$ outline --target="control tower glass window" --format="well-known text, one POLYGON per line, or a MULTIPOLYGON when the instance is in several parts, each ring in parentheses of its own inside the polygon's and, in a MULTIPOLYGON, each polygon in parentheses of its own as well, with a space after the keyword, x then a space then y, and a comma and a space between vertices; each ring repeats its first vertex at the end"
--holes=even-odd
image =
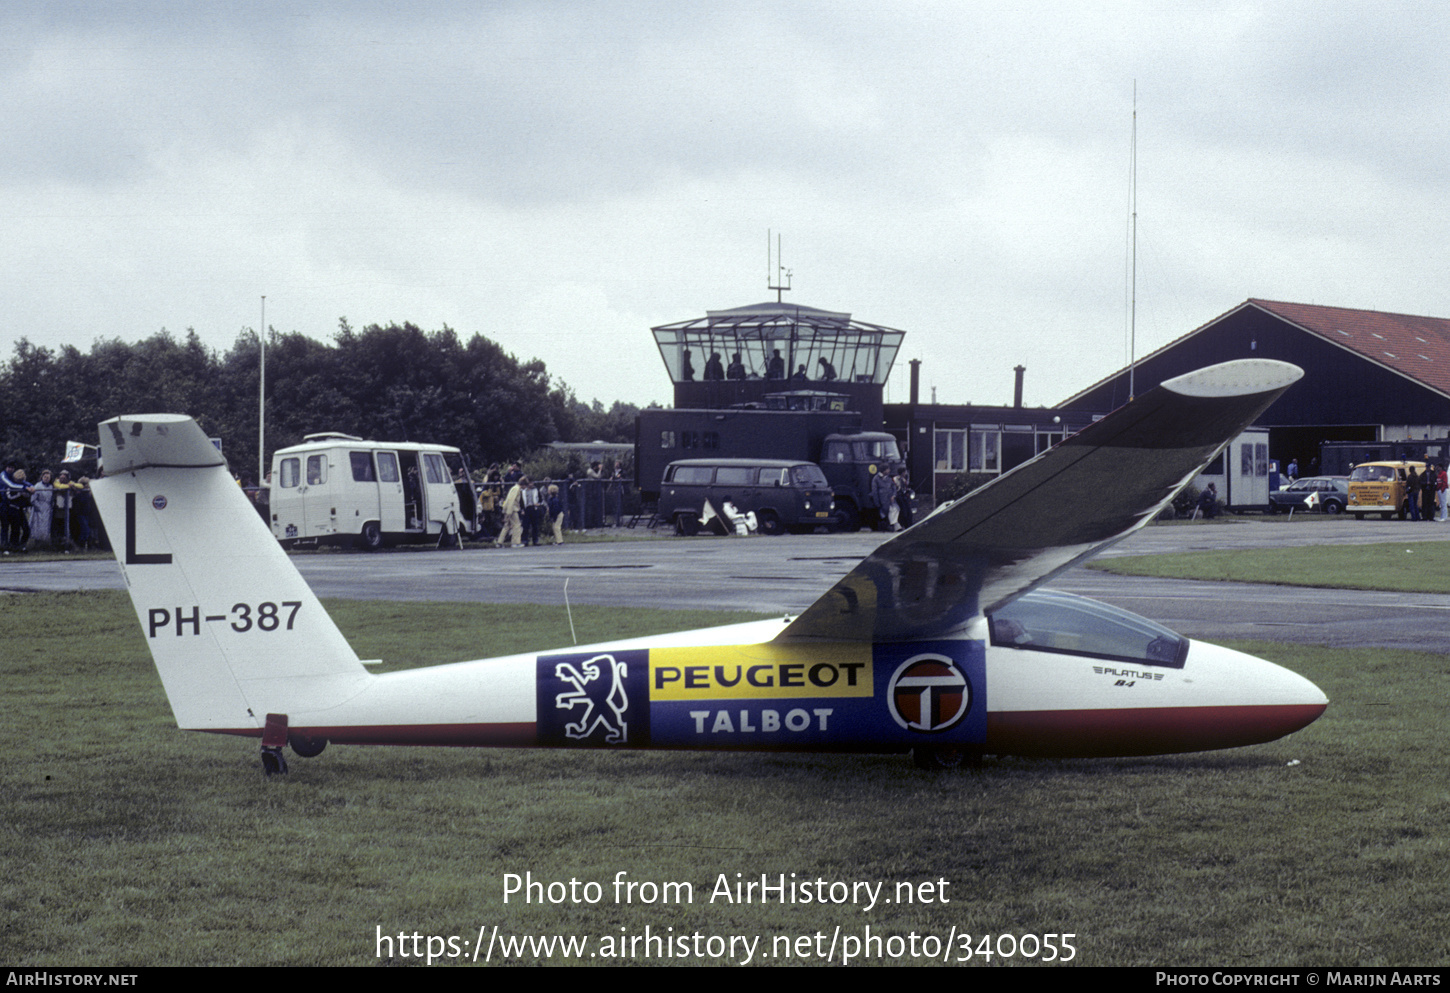
POLYGON ((851 383, 885 385, 905 332, 850 319, 850 314, 773 302, 720 311, 708 311, 705 317, 652 328, 664 362, 673 383, 738 380, 816 384, 851 383))

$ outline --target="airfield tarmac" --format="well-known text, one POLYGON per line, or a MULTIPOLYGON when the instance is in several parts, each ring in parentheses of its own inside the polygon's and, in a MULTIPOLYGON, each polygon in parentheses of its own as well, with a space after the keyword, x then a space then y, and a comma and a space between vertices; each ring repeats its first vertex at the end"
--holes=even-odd
MULTIPOLYGON (((299 554, 292 559, 319 596, 358 599, 563 604, 566 579, 570 603, 793 613, 802 610, 887 536, 863 532, 849 535, 633 540, 522 549, 299 554)), ((1191 637, 1209 639, 1247 638, 1353 647, 1383 646, 1450 653, 1450 595, 1340 590, 1127 577, 1077 567, 1050 585, 1136 611, 1191 637)), ((1185 524, 1146 527, 1100 557, 1236 548, 1278 548, 1291 558, 1296 547, 1324 544, 1388 545, 1369 554, 1406 555, 1396 542, 1450 540, 1450 525, 1318 517, 1308 521, 1254 520, 1217 525, 1185 524)), ((119 570, 113 561, 26 562, 9 559, 0 565, 0 592, 123 588, 119 570)))

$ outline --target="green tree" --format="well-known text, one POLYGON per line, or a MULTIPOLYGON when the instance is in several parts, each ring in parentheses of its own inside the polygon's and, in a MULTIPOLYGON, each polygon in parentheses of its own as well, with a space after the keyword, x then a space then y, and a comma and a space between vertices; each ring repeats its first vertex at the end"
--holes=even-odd
MULTIPOLYGON (((521 361, 487 338, 476 334, 464 342, 451 327, 428 333, 410 323, 355 329, 343 318, 330 345, 295 332, 266 331, 266 445, 268 452, 300 442, 306 434, 333 430, 379 440, 431 441, 460 447, 475 466, 528 457, 543 444, 558 439, 632 441, 637 408, 623 402, 582 404, 565 384, 552 381, 542 360, 521 361)), ((68 345, 56 353, 22 339, 0 371, 0 436, 8 453, 30 468, 58 461, 66 439, 94 441, 97 422, 122 413, 179 412, 193 415, 207 433, 221 438, 232 469, 250 478, 257 467, 259 340, 256 331, 244 328, 224 356, 207 349, 193 330, 180 341, 164 330, 131 345, 116 338, 98 338, 87 353, 68 345)))

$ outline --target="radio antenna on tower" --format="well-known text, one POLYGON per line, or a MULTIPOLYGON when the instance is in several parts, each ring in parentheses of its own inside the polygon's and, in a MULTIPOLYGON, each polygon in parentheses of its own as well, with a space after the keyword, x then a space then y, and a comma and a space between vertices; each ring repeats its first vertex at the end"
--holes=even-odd
POLYGON ((791 290, 791 270, 785 269, 781 263, 780 254, 780 242, 781 236, 776 235, 776 242, 774 266, 771 261, 770 229, 768 229, 767 238, 767 288, 777 292, 777 303, 782 302, 781 292, 791 290))
POLYGON ((1133 99, 1132 132, 1130 150, 1130 222, 1129 245, 1130 263, 1129 292, 1130 296, 1129 315, 1129 365, 1128 400, 1133 401, 1135 394, 1136 343, 1136 292, 1137 202, 1137 103, 1135 78, 1133 85, 1133 99))

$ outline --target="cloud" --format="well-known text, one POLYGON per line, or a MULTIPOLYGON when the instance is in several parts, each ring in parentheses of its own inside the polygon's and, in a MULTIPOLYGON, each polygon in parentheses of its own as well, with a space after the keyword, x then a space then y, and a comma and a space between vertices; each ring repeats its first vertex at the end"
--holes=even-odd
POLYGON ((394 320, 488 334, 522 357, 540 357, 586 399, 669 400, 648 326, 765 298, 765 230, 783 231, 796 300, 909 331, 901 359, 918 356, 945 401, 1003 401, 1016 362, 1029 364, 1028 403, 1053 403, 1117 368, 1125 357, 1129 145, 1134 80, 1139 88, 1139 350, 1157 346, 1253 296, 1441 314, 1438 206, 1445 198, 1445 71, 1433 55, 1448 16, 1432 5, 1396 4, 1390 17, 1355 4, 895 4, 431 3, 11 4, 3 8, 0 204, 8 225, 0 256, 13 286, 0 339, 74 344, 194 326, 213 347, 227 348, 267 293, 269 320, 326 340, 342 314, 359 324, 394 320))

